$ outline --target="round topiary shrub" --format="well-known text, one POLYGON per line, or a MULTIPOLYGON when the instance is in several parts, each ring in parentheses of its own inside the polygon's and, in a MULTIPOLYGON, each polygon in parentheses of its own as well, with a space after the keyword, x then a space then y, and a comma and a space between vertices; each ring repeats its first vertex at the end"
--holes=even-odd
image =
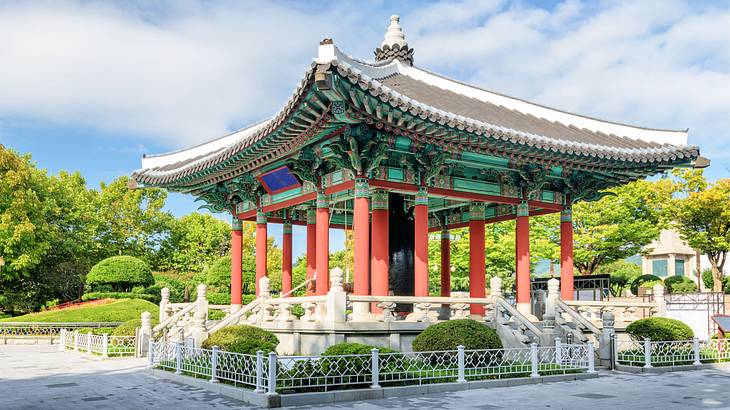
POLYGON ((635 340, 643 340, 647 338, 653 341, 664 341, 687 340, 692 339, 694 335, 692 330, 688 325, 681 321, 669 318, 653 317, 638 320, 627 326, 626 330, 635 340))
POLYGON ((631 282, 630 289, 633 295, 638 295, 638 289, 641 287, 647 287, 648 285, 652 285, 656 283, 662 283, 662 279, 657 276, 649 274, 645 274, 640 276, 636 278, 631 282))
POLYGON ((86 285, 90 287, 92 291, 98 291, 129 292, 136 286, 148 287, 155 283, 149 266, 143 261, 137 258, 130 256, 116 256, 105 259, 93 266, 87 275, 86 281, 86 285))
POLYGON ((455 350, 461 344, 466 350, 481 349, 502 349, 502 344, 496 332, 496 331, 479 322, 469 319, 462 319, 460 320, 451 320, 431 325, 427 328, 414 339, 412 346, 414 351, 421 352, 447 350, 455 350))
POLYGON ((218 346, 221 350, 232 352, 255 355, 258 350, 262 351, 266 354, 275 350, 279 342, 278 338, 272 333, 260 328, 246 325, 237 325, 224 328, 216 332, 209 337, 202 343, 202 347, 206 349, 210 349, 214 346, 218 346))

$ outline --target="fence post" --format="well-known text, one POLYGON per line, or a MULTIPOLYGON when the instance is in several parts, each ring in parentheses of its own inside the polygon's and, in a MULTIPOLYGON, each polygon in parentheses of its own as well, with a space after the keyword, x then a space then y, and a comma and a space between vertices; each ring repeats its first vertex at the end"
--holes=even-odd
POLYGON ((700 354, 699 339, 695 337, 694 339, 693 337, 693 342, 694 360, 693 365, 700 365, 701 363, 700 358, 700 354))
POLYGON ((91 350, 92 340, 91 333, 87 333, 86 336, 86 347, 87 353, 91 354, 91 350))
POLYGON ((379 381, 379 351, 376 347, 371 350, 371 362, 372 382, 370 388, 376 389, 380 388, 379 381))
POLYGON ((108 347, 109 335, 107 334, 103 334, 102 345, 102 357, 104 358, 108 358, 108 347))
POLYGON ((268 380, 268 389, 267 394, 276 394, 277 372, 277 355, 274 351, 269 353, 268 380))
POLYGON ((465 349, 463 345, 460 345, 457 347, 458 351, 457 356, 458 370, 458 374, 457 383, 466 383, 465 374, 465 349))
POLYGON ((618 343, 616 334, 610 334, 610 362, 609 366, 610 370, 615 370, 618 362, 618 343))
POLYGON ((531 377, 539 377, 538 366, 538 346, 536 343, 532 343, 530 347, 531 370, 530 378, 531 377))
POLYGON ((178 341, 179 342, 175 342, 176 365, 176 369, 175 374, 181 374, 182 372, 182 342, 178 341))
POLYGON ((555 363, 559 365, 563 364, 562 363, 562 348, 561 339, 556 337, 555 342, 555 363))
POLYGON ((147 351, 148 357, 148 367, 151 368, 154 366, 154 343, 151 337, 148 341, 148 353, 147 351))
POLYGON ((66 338, 66 329, 61 329, 60 333, 59 344, 59 351, 63 351, 65 350, 66 338))
POLYGON ((585 344, 587 351, 588 368, 587 372, 590 373, 595 373, 595 353, 593 345, 589 342, 586 342, 585 344))
POLYGON ((218 381, 217 376, 217 369, 218 359, 219 347, 217 346, 213 346, 212 348, 211 363, 211 377, 210 382, 215 383, 219 382, 218 381))
POLYGON ((651 361, 651 340, 645 337, 644 342, 644 349, 645 363, 644 368, 652 368, 651 361))
POLYGON ((74 351, 78 351, 78 330, 75 330, 74 333, 74 351))
POLYGON ((264 393, 263 384, 263 351, 260 350, 256 352, 256 387, 255 392, 260 393, 264 393))

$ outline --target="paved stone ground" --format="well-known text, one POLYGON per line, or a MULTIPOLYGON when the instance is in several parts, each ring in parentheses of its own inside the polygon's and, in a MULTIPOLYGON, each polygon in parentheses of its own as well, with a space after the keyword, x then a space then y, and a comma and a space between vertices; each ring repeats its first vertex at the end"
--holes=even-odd
MULTIPOLYGON (((82 354, 57 352, 56 346, 36 345, 32 346, 0 346, 0 409, 71 409, 78 410, 107 408, 112 409, 194 409, 251 408, 243 403, 196 388, 154 378, 144 371, 145 359, 130 359, 99 361, 82 354)), ((311 406, 306 408, 405 409, 441 408, 446 409, 641 409, 663 409, 730 408, 730 369, 654 374, 637 374, 615 373, 596 379, 548 384, 473 390, 430 396, 343 403, 337 405, 311 406)))

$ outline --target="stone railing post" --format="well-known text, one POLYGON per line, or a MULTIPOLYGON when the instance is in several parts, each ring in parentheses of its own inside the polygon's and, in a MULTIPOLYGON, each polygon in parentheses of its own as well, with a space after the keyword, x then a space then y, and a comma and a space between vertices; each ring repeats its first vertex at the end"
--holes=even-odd
POLYGON ((346 298, 347 296, 342 286, 343 276, 343 271, 338 266, 329 271, 331 272, 329 276, 330 282, 330 289, 327 295, 326 308, 326 321, 329 323, 345 323, 347 319, 346 312, 346 298))
POLYGON ((292 313, 292 305, 287 303, 280 303, 278 306, 278 314, 276 318, 276 322, 289 322, 293 321, 296 317, 292 313))
POLYGON ((163 322, 168 316, 168 308, 170 292, 169 288, 166 287, 161 289, 161 299, 159 307, 159 322, 163 322))
POLYGON ((562 364, 562 343, 560 338, 556 338, 555 341, 555 362, 558 366, 562 364))
POLYGON ((270 352, 268 358, 269 359, 268 366, 268 385, 267 394, 276 394, 277 372, 277 362, 278 360, 276 352, 270 352))
POLYGON ((457 347, 457 356, 458 372, 457 383, 466 383, 465 374, 465 348, 462 344, 457 347))
POLYGON ((196 311, 194 316, 192 330, 192 337, 194 342, 194 346, 198 348, 202 345, 203 341, 208 337, 207 331, 205 326, 207 309, 204 311, 196 311))
MULTIPOLYGON (((154 354, 154 345, 155 347, 153 340, 150 338, 147 344, 148 367, 148 368, 152 368, 154 365, 154 359, 155 361, 154 354)), ((164 343, 168 343, 166 342, 161 342, 164 343)))
POLYGON ((270 296, 270 280, 268 276, 264 276, 259 279, 259 298, 269 298, 270 296))
POLYGON ((104 335, 103 333, 102 346, 102 357, 104 358, 108 358, 108 347, 109 335, 105 333, 104 335))
POLYGON ((375 389, 380 388, 379 381, 379 351, 376 347, 371 350, 371 383, 370 388, 375 389))
POLYGON ((548 292, 546 300, 545 309, 545 315, 550 315, 557 319, 558 312, 556 311, 557 307, 557 301, 560 297, 560 283, 558 279, 552 278, 547 283, 548 288, 548 292))
POLYGON ((592 343, 586 341, 585 345, 587 352, 588 369, 587 372, 590 373, 595 373, 595 353, 594 348, 592 343))
POLYGON ((217 365, 218 361, 219 347, 217 346, 213 346, 212 348, 211 359, 211 375, 210 382, 212 383, 216 383, 218 382, 217 375, 217 365))
POLYGON ((139 334, 140 340, 137 341, 138 346, 140 346, 140 355, 144 356, 149 345, 149 343, 152 339, 152 334, 151 313, 147 311, 141 313, 141 325, 139 334))
POLYGON ((182 348, 183 342, 179 341, 178 341, 176 342, 175 343, 175 361, 176 369, 175 374, 182 374, 182 348))
POLYGON ((538 358, 538 345, 535 343, 531 343, 530 348, 531 373, 529 377, 539 377, 538 366, 539 365, 538 358))
POLYGON ((65 350, 66 338, 66 329, 61 329, 59 337, 59 351, 63 351, 65 350))
POLYGON ((263 362, 263 351, 259 350, 256 353, 256 384, 255 393, 264 393, 263 383, 264 385, 263 362))
POLYGON ((652 352, 651 347, 651 340, 645 337, 644 342, 644 349, 645 363, 644 368, 652 368, 651 361, 652 352))
POLYGON ((208 303, 207 296, 206 291, 207 293, 207 286, 202 283, 197 286, 197 291, 196 308, 198 312, 204 312, 204 319, 207 320, 208 316, 208 303))
POLYGON ((615 318, 614 313, 607 311, 602 316, 602 332, 599 339, 599 357, 601 366, 612 367, 612 345, 613 341, 615 318))
POLYGON ((556 335, 555 326, 556 324, 554 316, 548 315, 547 313, 543 316, 542 327, 542 333, 540 337, 540 345, 547 346, 554 345, 556 342, 556 335))
POLYGON ((664 293, 664 288, 661 284, 657 284, 653 286, 653 295, 657 308, 657 316, 662 317, 666 317, 666 303, 664 293))
POLYGON ((693 337, 693 346, 694 360, 693 365, 701 365, 700 356, 700 349, 699 340, 696 336, 694 339, 693 337))

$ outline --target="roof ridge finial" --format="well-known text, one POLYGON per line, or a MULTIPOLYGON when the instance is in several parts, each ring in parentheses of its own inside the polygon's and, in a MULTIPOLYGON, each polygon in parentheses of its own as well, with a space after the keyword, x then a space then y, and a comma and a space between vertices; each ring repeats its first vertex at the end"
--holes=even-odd
POLYGON ((399 23, 399 15, 392 15, 390 18, 391 21, 384 36, 384 39, 380 46, 382 47, 386 45, 393 47, 396 43, 401 47, 407 45, 405 38, 405 34, 403 33, 402 28, 399 23))
POLYGON ((398 59, 403 62, 409 65, 413 65, 413 49, 409 47, 405 39, 405 35, 400 24, 398 15, 392 15, 390 18, 390 24, 387 29, 380 47, 375 50, 376 61, 382 61, 394 59, 398 59))

